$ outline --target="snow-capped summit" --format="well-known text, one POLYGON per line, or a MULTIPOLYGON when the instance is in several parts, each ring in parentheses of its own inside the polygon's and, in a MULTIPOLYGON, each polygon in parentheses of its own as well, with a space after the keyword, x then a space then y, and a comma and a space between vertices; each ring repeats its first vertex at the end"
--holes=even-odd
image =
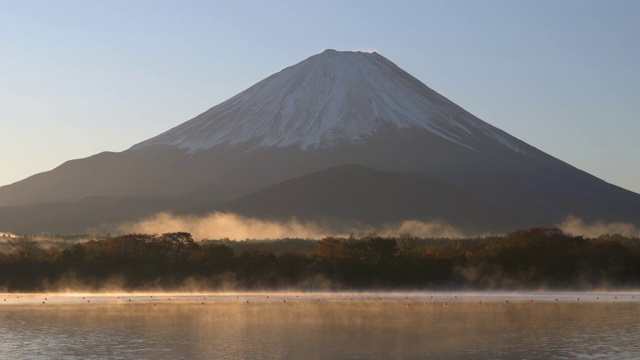
POLYGON ((439 94, 379 54, 326 50, 267 78, 191 120, 120 153, 103 153, 65 163, 55 169, 0 188, 0 229, 16 233, 81 231, 105 223, 136 220, 160 211, 195 212, 232 211, 251 216, 288 218, 299 217, 321 222, 339 220, 379 224, 401 220, 442 221, 464 229, 492 232, 535 226, 555 226, 570 215, 589 220, 627 222, 640 226, 640 196, 602 181, 559 160, 482 121, 439 94))
POLYGON ((399 129, 420 128, 461 146, 473 149, 473 144, 467 140, 480 134, 491 137, 514 151, 525 152, 509 135, 480 120, 437 93, 378 53, 326 50, 268 77, 244 91, 198 116, 162 134, 132 147, 136 149, 151 145, 174 145, 191 153, 225 144, 234 145, 251 141, 258 147, 284 147, 295 146, 301 149, 322 148, 345 142, 358 143, 384 126, 391 125, 399 129))

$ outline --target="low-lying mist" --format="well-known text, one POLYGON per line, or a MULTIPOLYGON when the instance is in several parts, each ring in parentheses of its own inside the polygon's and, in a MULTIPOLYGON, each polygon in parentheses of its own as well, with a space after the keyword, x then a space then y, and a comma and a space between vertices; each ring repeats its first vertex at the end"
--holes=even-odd
MULTIPOLYGON (((318 222, 294 218, 284 221, 254 218, 228 212, 214 212, 204 215, 176 215, 169 212, 162 212, 141 220, 112 225, 104 225, 98 228, 92 228, 87 234, 63 235, 67 243, 90 240, 101 233, 114 234, 128 234, 135 233, 158 234, 174 232, 189 232, 195 240, 227 238, 231 240, 296 238, 301 239, 321 239, 328 236, 347 237, 351 235, 374 234, 389 237, 404 235, 421 238, 461 239, 466 238, 506 235, 499 232, 471 233, 441 221, 423 221, 412 219, 375 226, 353 221, 330 221, 318 222)), ((595 221, 590 223, 578 217, 570 216, 555 226, 566 233, 575 236, 594 238, 604 235, 619 235, 631 238, 640 238, 640 228, 631 223, 595 221)), ((44 235, 28 236, 32 240, 37 240, 43 247, 58 236, 44 235)), ((12 233, 0 231, 0 238, 9 239, 21 236, 12 233)))
POLYGON ((568 217, 557 227, 564 232, 576 236, 584 236, 590 238, 596 238, 602 235, 613 234, 629 237, 640 237, 640 229, 630 223, 618 222, 606 222, 598 221, 590 224, 577 217, 568 217))
POLYGON ((302 238, 320 238, 329 234, 313 222, 302 222, 296 219, 292 219, 286 222, 279 222, 246 217, 232 213, 214 212, 204 216, 184 215, 179 216, 164 212, 137 222, 121 224, 117 230, 123 233, 165 233, 182 231, 191 233, 195 239, 214 238, 245 239, 253 238, 270 239, 291 237, 302 238))
POLYGON ((251 239, 263 239, 296 238, 319 239, 328 236, 346 236, 355 231, 361 233, 375 233, 385 236, 395 236, 402 234, 419 237, 448 238, 461 238, 466 235, 460 230, 448 224, 436 221, 428 222, 409 220, 394 224, 389 224, 379 227, 375 227, 359 224, 320 224, 310 221, 302 221, 294 218, 284 221, 266 220, 248 217, 232 213, 214 212, 203 216, 179 215, 163 212, 137 222, 121 224, 116 228, 119 233, 154 233, 187 232, 191 233, 195 239, 207 239, 227 238, 236 240, 251 239))
MULTIPOLYGON (((399 222, 386 224, 376 227, 355 222, 346 222, 320 223, 312 221, 305 221, 294 218, 284 221, 271 220, 248 217, 233 213, 213 212, 203 216, 189 215, 175 215, 166 211, 140 221, 121 224, 114 229, 118 233, 151 233, 190 232, 195 239, 212 239, 227 238, 232 240, 293 238, 320 239, 327 236, 348 236, 353 233, 374 233, 384 236, 408 235, 423 238, 446 238, 457 239, 476 236, 485 236, 488 234, 470 234, 456 227, 440 221, 422 221, 411 219, 399 222)), ((640 229, 631 223, 598 221, 589 224, 580 218, 570 216, 556 227, 568 234, 593 238, 608 234, 616 234, 628 237, 640 237, 640 229)))

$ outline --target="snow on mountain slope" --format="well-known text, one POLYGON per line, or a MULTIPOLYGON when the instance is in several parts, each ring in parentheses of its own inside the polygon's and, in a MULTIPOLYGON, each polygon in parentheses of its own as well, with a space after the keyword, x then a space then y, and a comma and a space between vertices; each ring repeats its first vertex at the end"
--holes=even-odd
POLYGON ((120 153, 105 153, 66 162, 54 169, 0 188, 0 229, 11 232, 78 231, 107 222, 144 217, 151 211, 219 210, 225 202, 258 214, 303 215, 327 217, 350 217, 359 221, 390 221, 404 215, 423 220, 440 220, 454 224, 481 224, 489 231, 516 226, 554 226, 570 215, 589 221, 629 222, 640 226, 640 195, 608 184, 547 154, 478 119, 376 53, 342 52, 328 50, 277 73, 191 120, 120 153), (445 184, 461 196, 439 197, 444 191, 426 178, 445 184), (333 170, 347 164, 366 167, 372 171, 351 170, 337 175, 333 170), (469 196, 486 202, 472 214, 469 196), (496 224, 482 219, 490 213, 498 214, 496 224), (493 206, 508 213, 504 215, 487 210, 493 206))
POLYGON ((130 149, 137 149, 152 145, 173 145, 192 153, 224 144, 231 146, 252 141, 259 147, 283 147, 296 146, 301 149, 329 147, 342 142, 358 143, 388 124, 400 129, 421 128, 458 145, 474 150, 472 139, 489 137, 513 151, 526 154, 519 141, 500 130, 480 120, 437 93, 377 53, 349 52, 327 50, 270 76, 239 94, 196 117, 162 134, 134 146, 130 149))

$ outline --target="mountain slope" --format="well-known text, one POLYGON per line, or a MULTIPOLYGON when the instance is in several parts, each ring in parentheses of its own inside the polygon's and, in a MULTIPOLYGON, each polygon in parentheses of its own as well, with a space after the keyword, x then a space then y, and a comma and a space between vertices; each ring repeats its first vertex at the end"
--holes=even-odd
POLYGON ((132 147, 137 149, 156 144, 177 146, 191 153, 212 148, 219 145, 233 145, 251 142, 259 147, 286 147, 294 145, 301 149, 329 147, 341 142, 360 143, 386 125, 401 129, 413 128, 422 129, 461 146, 474 149, 473 142, 486 135, 513 151, 526 152, 514 138, 466 112, 419 81, 377 53, 326 51, 281 71, 269 77, 193 119, 162 134, 132 147))
POLYGON ((213 189, 208 198, 223 200, 247 193, 307 172, 346 163, 357 163, 386 170, 424 173, 444 179, 457 177, 459 169, 486 156, 491 161, 499 157, 520 155, 533 159, 537 153, 527 145, 471 115, 376 53, 324 51, 275 74, 191 120, 121 153, 103 153, 84 159, 70 161, 51 171, 39 174, 0 189, 0 206, 15 205, 80 198, 86 196, 127 196, 160 197, 182 193, 205 186, 213 189), (389 150, 382 157, 369 155, 369 144, 389 150), (402 160, 414 157, 417 150, 423 153, 419 162, 402 160), (289 163, 289 158, 299 158, 302 165, 289 163), (406 147, 406 142, 416 142, 419 146, 406 147), (458 160, 474 158, 463 163, 458 160), (269 171, 268 166, 278 171, 269 171))
POLYGON ((490 202, 429 177, 420 174, 398 173, 376 170, 357 165, 343 165, 312 173, 286 181, 227 203, 221 209, 255 217, 286 220, 292 217, 308 220, 321 219, 343 221, 355 221, 373 225, 406 220, 419 219, 423 221, 444 221, 470 233, 494 230, 513 230, 523 223, 522 219, 490 202))
POLYGON ((117 230, 115 225, 151 216, 168 208, 177 208, 176 204, 171 204, 161 199, 89 197, 77 200, 61 201, 6 207, 0 207, 0 228, 7 229, 14 233, 31 235, 38 233, 63 234, 81 234, 89 232, 93 229, 106 230, 110 231, 117 230))
MULTIPOLYGON (((379 54, 328 50, 278 72, 191 120, 120 153, 106 153, 68 162, 55 169, 0 188, 0 205, 6 208, 41 203, 69 202, 88 197, 163 199, 162 211, 176 209, 176 203, 214 209, 223 203, 320 170, 347 164, 356 164, 381 171, 423 175, 490 203, 526 221, 524 226, 553 226, 571 214, 588 220, 625 221, 640 225, 640 195, 609 184, 553 157, 482 121, 428 87, 379 54)), ((375 221, 392 217, 393 213, 386 213, 375 221)), ((513 219, 505 217, 502 225, 508 226, 513 219)), ((468 215, 471 223, 476 215, 468 215)), ((361 213, 362 218, 374 216, 361 213)))

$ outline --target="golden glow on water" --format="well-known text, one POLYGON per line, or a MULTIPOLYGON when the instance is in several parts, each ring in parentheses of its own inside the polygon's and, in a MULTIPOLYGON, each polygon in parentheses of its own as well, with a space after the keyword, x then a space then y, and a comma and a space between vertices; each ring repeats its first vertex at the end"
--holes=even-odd
POLYGON ((445 301, 449 303, 486 303, 497 302, 507 304, 521 302, 529 303, 540 302, 640 302, 640 292, 317 292, 295 291, 264 291, 260 292, 67 292, 45 293, 0 293, 3 304, 26 304, 47 301, 51 303, 72 303, 92 300, 102 303, 114 303, 134 301, 141 302, 157 302, 168 301, 191 302, 203 300, 210 302, 233 302, 237 300, 268 301, 302 302, 317 301, 355 301, 365 302, 378 301, 393 302, 412 301, 417 303, 445 301))
POLYGON ((5 334, 0 345, 0 357, 25 358, 151 358, 155 359, 266 358, 388 358, 507 359, 563 357, 570 358, 614 358, 631 359, 640 357, 640 296, 634 292, 604 293, 549 293, 373 292, 290 292, 166 293, 162 292, 132 293, 1 294, 0 319, 5 334))

